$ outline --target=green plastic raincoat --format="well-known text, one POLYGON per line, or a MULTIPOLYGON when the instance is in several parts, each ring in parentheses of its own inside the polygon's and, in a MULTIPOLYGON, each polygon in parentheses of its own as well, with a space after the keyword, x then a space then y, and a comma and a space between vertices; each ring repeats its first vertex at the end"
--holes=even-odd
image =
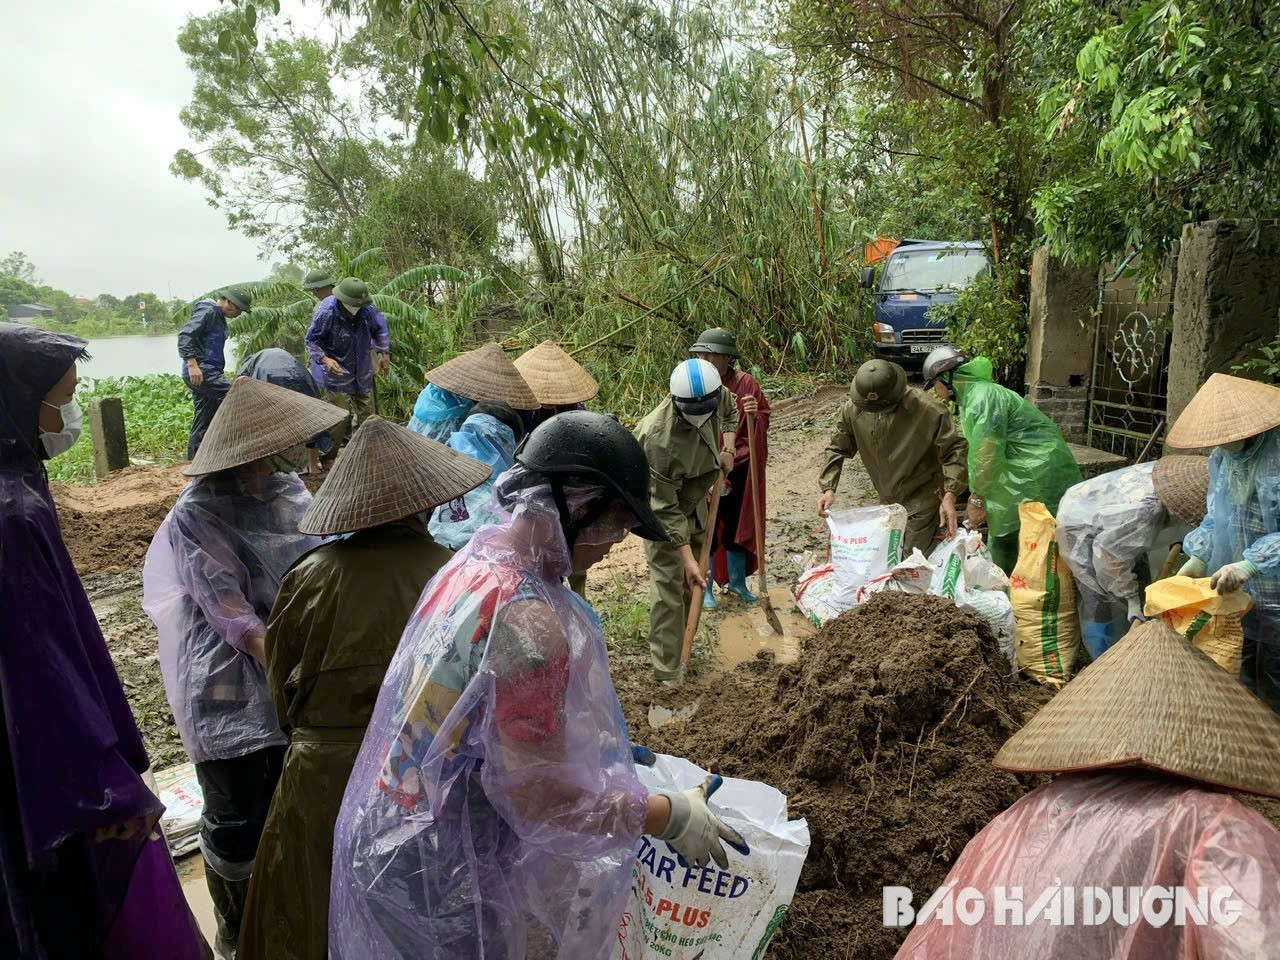
POLYGON ((961 424, 968 446, 968 480, 971 491, 986 501, 987 525, 992 538, 1017 534, 1019 527, 1018 505, 1029 502, 1042 502, 1055 516, 1063 494, 1072 485, 1081 481, 1081 473, 1058 427, 1045 414, 1016 393, 994 382, 991 361, 979 356, 955 369, 953 383, 961 416, 961 424))

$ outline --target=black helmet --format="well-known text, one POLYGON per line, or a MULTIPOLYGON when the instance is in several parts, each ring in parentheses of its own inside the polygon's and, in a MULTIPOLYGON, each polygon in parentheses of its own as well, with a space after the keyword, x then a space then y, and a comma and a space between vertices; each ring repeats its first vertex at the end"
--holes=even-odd
POLYGON ((969 357, 957 347, 946 344, 929 353, 923 365, 922 373, 926 387, 930 386, 934 380, 942 378, 949 388, 951 378, 942 376, 969 361, 969 357))
POLYGON ((705 353, 722 355, 736 358, 740 356, 736 341, 732 333, 723 328, 715 327, 704 330, 694 345, 689 348, 689 352, 693 354, 705 353))
MULTIPOLYGON (((570 529, 561 483, 564 478, 574 476, 602 484, 624 502, 636 517, 637 523, 633 530, 641 538, 664 543, 670 539, 649 503, 650 469, 644 450, 634 436, 613 417, 591 411, 568 411, 547 419, 524 438, 514 459, 529 470, 550 477, 570 545, 576 530, 570 529)), ((584 527, 597 515, 578 521, 577 527, 584 527)))
POLYGON ((905 370, 896 363, 877 358, 864 362, 855 374, 851 389, 851 397, 856 405, 868 411, 883 411, 895 407, 901 400, 906 390, 907 380, 905 370))

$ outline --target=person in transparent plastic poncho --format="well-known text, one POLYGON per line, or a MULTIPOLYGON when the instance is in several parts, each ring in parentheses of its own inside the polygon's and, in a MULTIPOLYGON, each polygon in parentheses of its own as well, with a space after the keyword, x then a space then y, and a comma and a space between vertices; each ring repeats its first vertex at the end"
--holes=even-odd
POLYGON ((924 365, 924 378, 945 401, 954 398, 959 408, 961 425, 968 448, 968 483, 971 491, 966 518, 974 528, 985 522, 989 532, 989 544, 994 560, 1007 573, 1011 573, 1018 557, 1019 505, 1039 501, 1055 516, 1062 496, 1069 487, 1081 480, 1081 473, 1058 427, 1028 400, 994 382, 992 362, 983 356, 969 359, 954 347, 945 346, 929 354, 924 365))
POLYGON ((286 740, 280 729, 264 670, 266 621, 285 571, 300 555, 323 541, 298 532, 298 524, 312 497, 278 454, 337 424, 346 415, 340 408, 264 381, 242 377, 234 382, 186 473, 197 477, 181 494, 149 546, 143 573, 143 607, 157 626, 160 667, 167 697, 183 744, 194 765, 204 800, 199 837, 206 878, 218 926, 215 948, 221 956, 233 956, 255 854, 282 763, 286 740))
POLYGON ((430 514, 428 529, 433 539, 441 545, 455 551, 463 547, 480 527, 497 521, 498 515, 492 503, 493 486, 498 476, 513 464, 516 446, 524 434, 522 419, 508 404, 494 402, 479 402, 473 409, 459 429, 448 438, 448 447, 489 465, 491 469, 490 478, 474 489, 441 505, 430 514))
MULTIPOLYGON (((1011 773, 1060 774, 999 813, 965 847, 944 881, 941 909, 929 916, 918 915, 895 960, 1258 960, 1275 956, 1280 920, 1280 830, 1234 793, 1280 796, 1280 720, 1163 621, 1141 623, 1080 674, 1000 748, 993 766, 1011 773)), ((917 912, 934 890, 916 890, 913 905, 917 912)))
POLYGON ((1062 498, 1057 517, 1059 548, 1074 577, 1079 605, 1082 636, 1091 657, 1096 659, 1124 633, 1127 625, 1143 619, 1143 591, 1159 568, 1150 564, 1147 557, 1180 541, 1203 516, 1207 477, 1204 458, 1175 456, 1160 461, 1139 464, 1102 474, 1072 486, 1062 498))
POLYGON ((639 444, 611 417, 583 411, 561 414, 538 427, 523 443, 515 466, 499 478, 494 496, 509 518, 482 529, 428 584, 392 661, 345 794, 336 827, 330 909, 330 956, 339 960, 379 958, 522 960, 601 960, 608 957, 627 898, 637 842, 643 832, 663 839, 690 862, 728 864, 722 840, 745 853, 745 845, 706 806, 718 778, 683 793, 648 794, 635 775, 633 750, 609 674, 605 641, 596 615, 561 582, 574 569, 585 570, 632 530, 649 539, 666 535, 648 505, 648 467, 639 444))
POLYGON ((1185 538, 1183 548, 1190 558, 1179 573, 1193 577, 1212 576, 1211 586, 1222 593, 1243 589, 1254 599, 1253 607, 1242 619, 1241 681, 1276 711, 1280 711, 1280 427, 1256 436, 1215 447, 1208 461, 1210 484, 1206 512, 1200 525, 1185 538))
POLYGON ((429 382, 420 393, 415 403, 413 414, 407 425, 408 429, 442 443, 446 443, 452 433, 462 425, 475 402, 443 389, 429 382))

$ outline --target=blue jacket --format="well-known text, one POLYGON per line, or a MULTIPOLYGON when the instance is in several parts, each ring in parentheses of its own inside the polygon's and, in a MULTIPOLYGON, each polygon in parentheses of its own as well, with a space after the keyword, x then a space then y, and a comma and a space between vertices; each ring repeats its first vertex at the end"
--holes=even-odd
POLYGON ((185 375, 186 359, 195 358, 202 370, 221 372, 225 369, 224 347, 227 335, 227 321, 216 301, 202 300, 195 304, 189 319, 178 333, 178 347, 185 375))
POLYGON ((389 335, 385 318, 372 303, 360 308, 354 318, 348 315, 334 295, 321 300, 314 313, 304 342, 310 358, 310 369, 315 382, 331 391, 341 393, 367 394, 372 391, 373 375, 371 352, 389 353, 389 335), (326 356, 334 360, 343 368, 343 374, 331 375, 321 362, 326 356))

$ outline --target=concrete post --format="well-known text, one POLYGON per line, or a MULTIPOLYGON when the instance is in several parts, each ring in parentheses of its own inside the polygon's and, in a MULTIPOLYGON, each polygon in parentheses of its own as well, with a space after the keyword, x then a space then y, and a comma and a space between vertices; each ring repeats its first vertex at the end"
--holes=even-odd
POLYGON ((91 401, 89 408, 89 429, 94 452, 95 474, 100 480, 112 472, 129 466, 129 460, 122 404, 120 397, 107 397, 91 401))
POLYGON ((1260 346, 1271 342, 1280 330, 1280 234, 1280 224, 1275 221, 1219 220, 1185 225, 1181 239, 1173 309, 1173 332, 1168 381, 1168 423, 1172 425, 1200 386, 1214 372, 1230 373, 1233 366, 1248 358, 1260 346))
POLYGON ((1087 399, 1093 347, 1093 313, 1097 299, 1097 268, 1067 267, 1041 246, 1033 255, 1031 275, 1026 379, 1029 399, 1058 425, 1069 442, 1084 444, 1087 432, 1087 399))

